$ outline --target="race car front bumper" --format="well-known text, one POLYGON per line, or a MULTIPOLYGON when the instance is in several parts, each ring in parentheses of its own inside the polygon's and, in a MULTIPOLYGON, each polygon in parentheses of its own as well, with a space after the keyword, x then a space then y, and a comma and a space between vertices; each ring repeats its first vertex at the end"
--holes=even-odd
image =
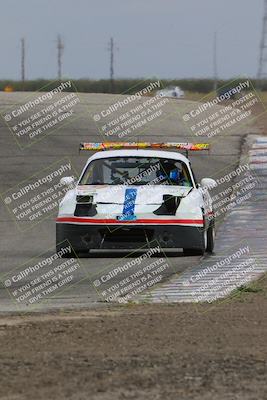
POLYGON ((57 222, 56 228, 57 236, 57 244, 68 240, 76 252, 86 252, 92 249, 134 249, 151 247, 153 242, 163 248, 178 248, 203 249, 203 226, 190 226, 175 224, 132 224, 128 223, 112 225, 102 224, 85 224, 65 223, 57 222))

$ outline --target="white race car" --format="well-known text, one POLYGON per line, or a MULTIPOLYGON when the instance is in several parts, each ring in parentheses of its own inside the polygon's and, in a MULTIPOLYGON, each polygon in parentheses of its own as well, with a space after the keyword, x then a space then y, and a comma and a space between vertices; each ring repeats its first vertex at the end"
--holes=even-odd
POLYGON ((167 151, 162 149, 173 149, 186 150, 188 155, 189 150, 205 150, 209 149, 209 144, 169 143, 87 143, 81 144, 80 149, 85 150, 97 151, 88 160, 77 183, 70 177, 61 178, 61 184, 72 185, 59 205, 59 211, 56 223, 56 235, 57 251, 61 250, 62 246, 66 246, 66 241, 71 244, 74 253, 88 252, 92 249, 136 249, 150 246, 151 242, 156 241, 161 248, 182 248, 185 254, 204 254, 205 250, 212 253, 214 245, 214 217, 211 198, 207 190, 217 185, 213 179, 205 178, 198 184, 195 178, 188 158, 179 152, 167 151))
POLYGON ((179 87, 178 86, 174 87, 168 87, 164 89, 160 90, 158 90, 156 94, 161 96, 162 97, 169 97, 179 99, 184 98, 185 94, 183 90, 179 87))

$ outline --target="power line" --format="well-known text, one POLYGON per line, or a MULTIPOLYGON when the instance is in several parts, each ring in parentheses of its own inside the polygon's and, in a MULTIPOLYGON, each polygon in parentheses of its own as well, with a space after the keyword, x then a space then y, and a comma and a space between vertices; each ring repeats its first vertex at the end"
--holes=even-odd
POLYGON ((21 38, 21 80, 24 84, 25 80, 25 38, 21 38))
POLYGON ((110 92, 113 93, 114 89, 114 41, 112 37, 111 37, 109 45, 110 57, 110 92))
POLYGON ((217 57, 217 32, 215 32, 214 35, 213 52, 213 63, 214 81, 214 91, 217 92, 218 86, 218 74, 217 57))

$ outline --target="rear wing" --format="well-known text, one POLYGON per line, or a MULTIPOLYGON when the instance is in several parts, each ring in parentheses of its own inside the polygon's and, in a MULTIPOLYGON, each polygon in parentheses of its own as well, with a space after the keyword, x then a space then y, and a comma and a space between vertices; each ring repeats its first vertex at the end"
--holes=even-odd
POLYGON ((109 150, 132 149, 152 149, 156 150, 161 149, 166 149, 185 150, 188 157, 188 151, 197 151, 210 150, 210 145, 207 143, 181 143, 173 142, 161 143, 139 142, 100 142, 98 143, 80 143, 79 151, 87 150, 88 151, 102 151, 109 150))

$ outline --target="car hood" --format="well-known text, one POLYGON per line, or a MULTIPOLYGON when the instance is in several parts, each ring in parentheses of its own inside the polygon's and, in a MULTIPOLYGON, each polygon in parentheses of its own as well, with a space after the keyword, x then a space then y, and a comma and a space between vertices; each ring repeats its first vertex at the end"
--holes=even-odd
POLYGON ((109 185, 79 185, 76 189, 76 194, 82 196, 88 195, 93 196, 93 202, 96 203, 119 204, 124 204, 126 196, 126 189, 136 189, 136 197, 135 204, 162 204, 163 199, 163 195, 167 195, 180 197, 184 197, 191 191, 191 187, 178 186, 162 185, 155 186, 149 185, 137 186, 115 185, 117 186, 109 185))

